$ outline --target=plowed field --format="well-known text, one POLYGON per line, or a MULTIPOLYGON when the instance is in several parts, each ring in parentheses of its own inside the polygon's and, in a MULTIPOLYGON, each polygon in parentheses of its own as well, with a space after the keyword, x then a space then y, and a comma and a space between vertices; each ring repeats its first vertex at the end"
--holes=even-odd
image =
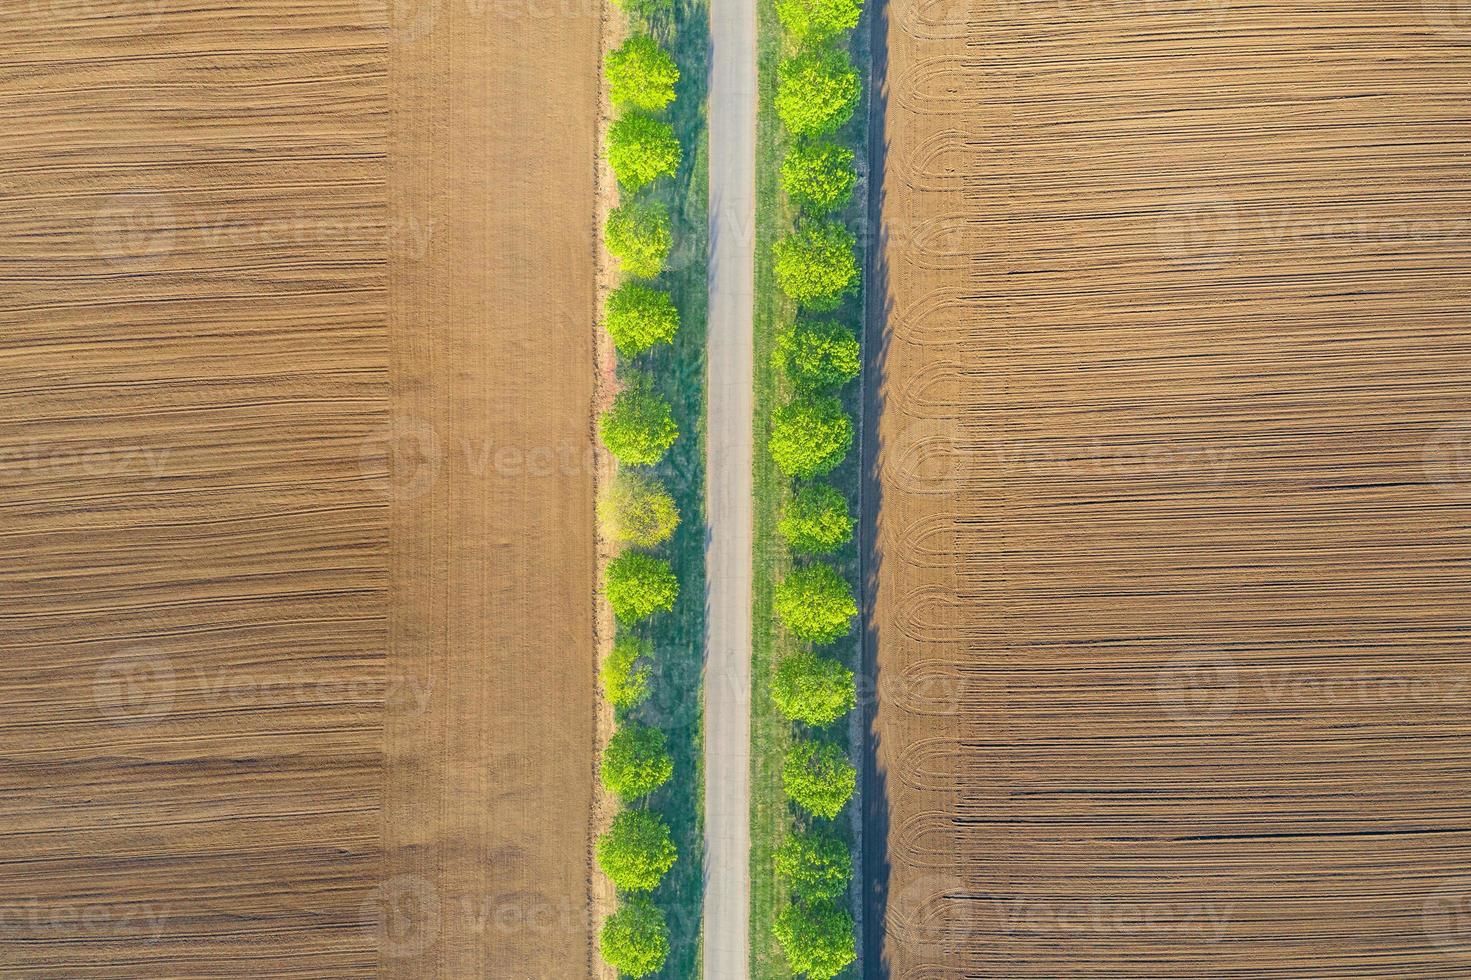
POLYGON ((906 980, 1034 977, 1453 978, 1470 971, 1471 848, 1471 477, 1466 393, 1471 380, 1471 22, 1447 3, 928 3, 894 0, 881 23, 881 240, 870 331, 870 657, 878 693, 867 798, 870 970, 906 980))
POLYGON ((0 975, 22 977, 565 977, 593 975, 590 864, 594 697, 591 419, 598 9, 505 4, 326 2, 59 2, 12 4, 0 26, 0 362, 0 916, 0 975))

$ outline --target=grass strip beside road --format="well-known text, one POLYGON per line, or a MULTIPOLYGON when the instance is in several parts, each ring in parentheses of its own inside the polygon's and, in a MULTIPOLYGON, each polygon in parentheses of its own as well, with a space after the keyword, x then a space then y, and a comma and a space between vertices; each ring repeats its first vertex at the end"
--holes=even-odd
MULTIPOLYGON (((793 566, 792 557, 776 526, 793 484, 778 470, 766 446, 773 412, 793 395, 789 383, 772 358, 779 328, 796 317, 797 307, 776 285, 772 247, 794 225, 798 211, 786 201, 780 185, 780 168, 790 140, 774 109, 778 64, 798 49, 787 41, 771 0, 758 0, 759 99, 757 126, 754 333, 754 430, 753 611, 751 827, 751 980, 789 980, 794 976, 772 930, 777 917, 790 899, 773 866, 775 851, 802 818, 786 798, 781 779, 782 763, 799 729, 775 709, 770 684, 776 666, 783 657, 806 647, 777 626, 773 604, 775 586, 793 566)), ((859 165, 859 182, 850 205, 838 216, 857 236, 859 269, 867 269, 867 144, 869 55, 867 11, 861 24, 849 34, 848 48, 864 82, 862 101, 851 120, 834 139, 854 150, 859 165)), ((827 479, 847 496, 852 512, 857 513, 861 463, 862 383, 845 386, 840 396, 860 431, 847 458, 827 479)), ((859 672, 861 668, 861 627, 823 650, 859 672)), ((829 559, 851 584, 861 588, 857 538, 829 559)), ((850 325, 862 336, 864 292, 860 291, 831 316, 850 325)), ((853 733, 862 730, 843 720, 824 730, 859 765, 853 733)), ((838 822, 856 856, 861 851, 857 821, 844 818, 838 822)), ((849 804, 848 814, 861 813, 861 787, 849 804)), ((856 874, 849 901, 856 913, 860 874, 856 874)), ((861 959, 839 975, 851 979, 860 975, 861 959)), ((859 674, 859 697, 864 698, 868 686, 859 674)))
POLYGON ((666 552, 680 583, 680 596, 673 612, 649 620, 642 632, 656 647, 652 697, 641 709, 645 721, 665 729, 675 775, 653 798, 652 805, 668 820, 680 858, 653 896, 670 921, 670 954, 662 970, 652 975, 665 980, 687 980, 700 976, 703 893, 703 701, 701 685, 705 631, 705 368, 708 248, 708 189, 706 103, 709 37, 707 0, 678 0, 671 14, 657 16, 650 25, 654 37, 674 56, 681 73, 670 118, 685 155, 675 179, 657 182, 650 197, 669 206, 675 245, 658 285, 669 290, 682 317, 673 344, 657 346, 634 363, 654 376, 656 389, 670 401, 682 435, 654 471, 675 498, 682 520, 666 552))

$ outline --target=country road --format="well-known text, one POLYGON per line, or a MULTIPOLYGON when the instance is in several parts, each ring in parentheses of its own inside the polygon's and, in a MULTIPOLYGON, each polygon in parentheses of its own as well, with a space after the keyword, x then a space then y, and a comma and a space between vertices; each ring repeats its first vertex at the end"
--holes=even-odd
POLYGON ((711 9, 713 59, 709 98, 709 186, 710 244, 708 330, 707 543, 708 630, 705 681, 705 785, 706 885, 704 903, 703 973, 706 980, 742 980, 749 973, 749 926, 750 698, 753 504, 752 493, 753 370, 752 335, 754 270, 756 79, 756 0, 720 0, 711 9))

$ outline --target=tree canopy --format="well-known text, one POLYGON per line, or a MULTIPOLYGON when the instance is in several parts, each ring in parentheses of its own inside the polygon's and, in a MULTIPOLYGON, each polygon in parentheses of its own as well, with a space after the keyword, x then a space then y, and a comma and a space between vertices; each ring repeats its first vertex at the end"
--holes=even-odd
POLYGON ((815 726, 825 726, 841 718, 856 705, 856 688, 853 672, 836 659, 809 652, 799 652, 785 657, 778 666, 773 679, 772 696, 777 707, 787 718, 815 726))
POLYGON ((604 753, 601 765, 601 781, 609 791, 626 801, 646 795, 661 786, 671 778, 674 764, 667 748, 664 734, 659 729, 636 723, 629 723, 620 727, 610 739, 604 753))
POLYGON ((629 378, 624 389, 617 394, 611 407, 600 415, 599 430, 602 440, 611 453, 622 463, 636 465, 650 465, 658 462, 678 437, 679 432, 670 403, 652 390, 650 381, 640 374, 629 378))
POLYGON ((657 612, 667 612, 672 610, 679 591, 679 583, 668 560, 637 552, 624 552, 608 563, 606 574, 606 595, 617 619, 626 623, 638 622, 657 612))
POLYGON ((596 852, 597 864, 618 889, 626 891, 649 891, 655 888, 677 860, 677 850, 667 823, 658 814, 645 810, 624 810, 615 817, 609 830, 598 837, 596 852))
POLYGON ((811 48, 783 61, 778 68, 777 89, 774 104, 778 116, 788 132, 797 137, 826 135, 836 131, 852 117, 860 98, 861 84, 858 72, 846 52, 822 48, 811 48))
POLYGON ((634 471, 620 470, 598 501, 597 512, 604 534, 615 543, 652 547, 668 539, 678 525, 680 517, 674 499, 657 479, 634 471))
POLYGON ((798 898, 804 900, 841 897, 846 891, 853 872, 852 856, 846 842, 833 830, 821 827, 805 831, 799 830, 789 835, 778 848, 775 854, 775 871, 789 882, 798 898))
POLYGON ((800 43, 818 42, 826 40, 854 27, 858 24, 863 8, 862 0, 776 0, 775 7, 779 20, 788 33, 800 43))
POLYGON ((830 565, 817 563, 789 573, 775 588, 774 601, 777 616, 785 627, 801 639, 817 643, 828 643, 840 638, 848 633, 852 619, 858 612, 850 584, 830 565))
POLYGON ((781 184, 787 195, 800 206, 817 212, 830 212, 847 204, 851 199, 856 181, 853 151, 845 147, 826 141, 806 141, 797 143, 787 150, 781 168, 781 184))
POLYGON ((774 244, 774 270, 778 285, 787 296, 797 303, 814 310, 829 310, 837 308, 858 279, 858 266, 855 251, 856 237, 839 222, 821 220, 806 222, 774 244))
POLYGON ((658 202, 646 203, 631 201, 622 204, 610 212, 604 227, 606 247, 611 254, 620 261, 623 271, 629 275, 641 278, 652 278, 662 271, 673 243, 670 218, 667 208, 658 202))
POLYGON ((773 358, 797 387, 806 390, 838 387, 856 378, 862 369, 859 342, 851 329, 839 322, 831 320, 798 320, 782 327, 777 336, 773 358))
POLYGON ((834 487, 824 483, 815 483, 800 487, 788 501, 777 526, 778 532, 795 552, 809 554, 819 554, 832 552, 852 539, 856 520, 849 512, 846 498, 834 487))
POLYGON ((854 436, 853 422, 843 409, 840 399, 832 396, 800 395, 791 402, 778 409, 773 415, 768 447, 776 466, 788 477, 808 478, 829 472, 843 460, 852 444, 854 436))
POLYGON ((654 112, 664 110, 675 98, 675 86, 681 74, 673 58, 649 34, 637 34, 630 37, 605 59, 605 73, 609 83, 611 101, 616 105, 654 112))
POLYGON ((628 280, 615 289, 608 297, 605 313, 605 325, 619 354, 625 357, 635 356, 660 343, 671 343, 679 327, 679 314, 670 293, 628 280))
POLYGON ((620 185, 631 191, 636 191, 662 176, 672 176, 677 170, 683 153, 671 124, 642 113, 630 112, 618 119, 609 129, 607 150, 609 163, 620 185))
POLYGON ((630 635, 620 635, 614 642, 613 647, 599 671, 605 695, 616 710, 634 708, 648 698, 652 670, 651 660, 652 647, 645 641, 630 635))
POLYGON ((856 785, 856 770, 840 746, 828 742, 799 741, 787 752, 782 773, 783 786, 788 796, 800 807, 817 816, 831 819, 841 811, 851 796, 856 785))
POLYGON ((621 973, 633 977, 642 977, 655 972, 663 966, 669 951, 668 927, 664 914, 648 896, 634 895, 625 898, 617 911, 606 920, 600 934, 600 948, 603 959, 621 973))
POLYGON ((850 912, 831 899, 807 903, 799 902, 791 904, 780 913, 774 926, 774 932, 786 956, 793 973, 804 974, 812 980, 832 980, 856 959, 853 918, 850 912))
POLYGON ((614 5, 629 15, 646 21, 662 12, 673 9, 673 0, 614 0, 614 5))

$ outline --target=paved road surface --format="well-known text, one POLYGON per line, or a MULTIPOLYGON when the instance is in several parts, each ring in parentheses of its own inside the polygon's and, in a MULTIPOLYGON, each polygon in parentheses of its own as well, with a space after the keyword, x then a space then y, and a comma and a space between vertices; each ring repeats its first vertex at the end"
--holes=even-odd
POLYGON ((718 0, 712 6, 713 64, 710 91, 710 240, 707 461, 709 542, 707 552, 709 603, 706 679, 705 800, 707 878, 704 907, 704 977, 708 980, 741 980, 749 973, 749 743, 751 636, 752 444, 752 338, 755 120, 756 114, 756 0, 718 0))

